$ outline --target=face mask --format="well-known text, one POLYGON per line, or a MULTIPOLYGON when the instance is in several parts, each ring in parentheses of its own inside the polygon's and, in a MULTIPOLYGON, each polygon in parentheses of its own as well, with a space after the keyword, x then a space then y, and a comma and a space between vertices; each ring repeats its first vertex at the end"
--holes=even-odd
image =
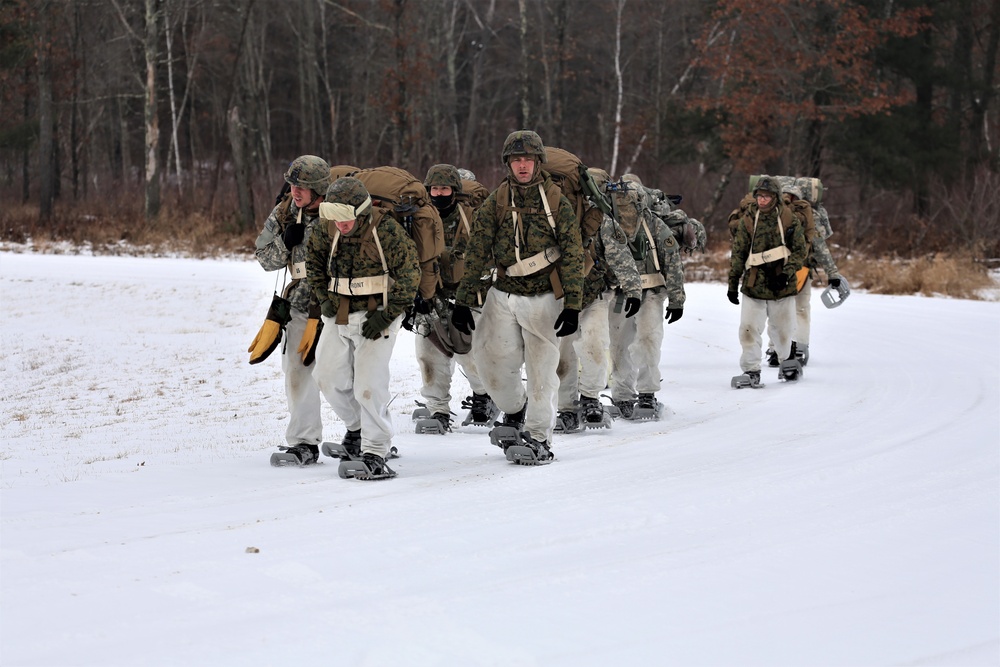
POLYGON ((439 195, 430 197, 433 206, 440 211, 443 211, 452 207, 454 203, 454 194, 449 195, 439 195))

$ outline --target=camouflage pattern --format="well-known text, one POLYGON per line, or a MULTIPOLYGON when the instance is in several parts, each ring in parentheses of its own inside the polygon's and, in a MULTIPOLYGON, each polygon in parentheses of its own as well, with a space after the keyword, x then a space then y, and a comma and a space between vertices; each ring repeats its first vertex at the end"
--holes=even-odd
MULTIPOLYGON (((564 293, 564 308, 582 310, 583 282, 583 250, 579 222, 569 201, 564 195, 560 195, 558 208, 552 211, 556 224, 554 233, 547 219, 538 186, 542 184, 546 191, 557 187, 538 170, 536 178, 526 185, 519 185, 509 174, 506 181, 509 188, 500 188, 513 193, 514 205, 521 212, 518 217, 523 229, 523 239, 519 248, 522 260, 557 244, 561 248, 562 256, 556 268, 564 293)), ((495 190, 478 209, 472 225, 472 234, 466 256, 466 272, 456 295, 457 303, 471 307, 479 307, 477 295, 482 275, 493 266, 507 267, 516 264, 514 245, 515 227, 509 204, 499 207, 495 190), (498 220, 498 208, 506 211, 498 220)), ((507 276, 499 277, 494 285, 499 290, 517 295, 534 296, 551 292, 552 288, 548 270, 539 274, 520 277, 507 276)))
POLYGON ((452 165, 446 164, 438 164, 431 167, 427 173, 423 184, 429 193, 431 186, 438 186, 451 187, 454 195, 458 195, 462 193, 462 178, 457 168, 452 165))
POLYGON ((303 155, 292 161, 284 175, 284 180, 291 185, 310 189, 319 196, 324 196, 331 181, 329 164, 322 158, 311 155, 303 155))
MULTIPOLYGON (((287 225, 296 223, 299 211, 290 196, 272 210, 255 242, 255 255, 262 268, 266 271, 275 271, 284 269, 290 264, 305 262, 307 255, 307 245, 314 225, 319 219, 316 211, 310 212, 303 209, 301 221, 306 227, 303 242, 289 250, 284 244, 282 237, 287 225)), ((314 302, 313 291, 305 280, 292 280, 286 287, 281 296, 289 300, 293 309, 307 314, 310 309, 310 304, 314 302)))
MULTIPOLYGON (((355 278, 383 275, 382 263, 372 235, 373 222, 377 222, 378 235, 390 276, 395 280, 388 293, 388 304, 382 304, 382 295, 350 297, 349 312, 368 311, 371 298, 376 305, 383 305, 386 315, 394 319, 412 304, 420 279, 420 271, 415 244, 402 227, 388 214, 379 209, 369 209, 360 215, 351 234, 340 237, 336 254, 331 258, 331 231, 337 231, 332 223, 325 224, 321 222, 314 225, 308 244, 307 267, 307 280, 318 300, 323 314, 328 317, 336 317, 340 295, 327 290, 332 277, 355 278)), ((351 200, 341 202, 356 205, 356 187, 352 186, 354 195, 334 193, 351 200)), ((355 179, 340 179, 334 185, 342 181, 355 179)))
POLYGON ((814 205, 814 219, 816 227, 820 237, 824 240, 830 238, 833 234, 832 225, 831 227, 829 216, 823 204, 814 205))
POLYGON ((776 198, 780 196, 781 192, 781 187, 777 181, 769 176, 761 176, 757 181, 751 193, 756 197, 758 193, 771 193, 776 198))
MULTIPOLYGON (((459 201, 451 213, 443 218, 445 241, 445 251, 440 255, 442 283, 437 292, 442 299, 454 303, 459 284, 466 275, 466 255, 468 250, 469 236, 461 217, 463 212, 471 227, 475 216, 474 210, 465 203, 459 201)), ((481 304, 492 284, 492 276, 478 280, 479 297, 476 301, 477 306, 481 304)))
POLYGON ((502 151, 502 160, 504 164, 508 163, 510 157, 520 155, 530 155, 536 157, 542 163, 546 163, 546 155, 544 145, 540 137, 536 132, 528 130, 519 130, 510 133, 504 143, 502 151))
POLYGON ((333 203, 341 203, 350 205, 356 208, 363 205, 370 196, 368 191, 364 185, 359 179, 352 177, 342 177, 330 183, 325 193, 325 201, 333 203))
MULTIPOLYGON (((733 232, 731 262, 728 280, 728 291, 735 291, 739 289, 741 278, 743 278, 743 293, 755 299, 773 300, 795 295, 797 290, 795 273, 802 268, 806 258, 807 248, 803 225, 798 217, 793 215, 781 200, 777 199, 776 206, 766 212, 760 212, 756 225, 756 232, 751 232, 758 209, 756 201, 751 201, 740 213, 739 221, 733 232), (761 252, 783 245, 787 246, 791 254, 788 258, 746 269, 745 264, 751 252, 761 252), (788 278, 787 287, 777 293, 768 286, 767 278, 783 272, 788 278), (780 235, 778 225, 780 215, 784 229, 784 240, 780 235)), ((773 182, 764 183, 764 187, 777 187, 773 182)), ((755 191, 763 190, 759 180, 755 191)))
POLYGON ((609 216, 605 215, 594 241, 594 249, 596 256, 595 265, 585 279, 583 303, 585 309, 610 288, 620 287, 626 298, 641 298, 641 286, 639 274, 628 244, 627 238, 620 225, 609 216))

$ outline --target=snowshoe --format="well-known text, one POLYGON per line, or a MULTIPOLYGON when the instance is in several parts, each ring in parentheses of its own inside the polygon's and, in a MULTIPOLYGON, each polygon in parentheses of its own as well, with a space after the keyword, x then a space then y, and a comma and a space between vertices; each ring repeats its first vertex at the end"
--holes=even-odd
MULTIPOLYGON (((326 442, 322 443, 321 450, 324 456, 346 460, 359 460, 362 458, 361 447, 361 430, 347 431, 341 443, 326 442)), ((398 449, 394 446, 390 446, 388 458, 399 458, 398 449)))
POLYGON ((504 413, 502 421, 495 422, 494 426, 514 427, 518 432, 523 426, 525 422, 527 406, 527 401, 524 405, 517 413, 504 413))
POLYGON ((537 441, 527 432, 521 432, 520 437, 520 444, 510 445, 505 448, 505 454, 508 461, 521 465, 545 465, 551 463, 554 457, 546 441, 537 441))
POLYGON ((808 344, 799 344, 793 342, 794 358, 799 361, 800 365, 803 367, 808 364, 809 354, 809 348, 808 344))
POLYGON ((518 428, 511 426, 506 426, 499 424, 490 431, 490 440, 492 444, 497 446, 504 450, 511 446, 520 444, 520 436, 518 428))
POLYGON ((359 460, 342 460, 338 470, 339 476, 344 479, 353 478, 364 480, 388 479, 396 476, 395 471, 390 468, 382 457, 370 452, 365 452, 359 460))
POLYGON ((769 367, 778 367, 780 362, 779 362, 777 354, 774 349, 768 349, 766 353, 766 357, 767 361, 769 367))
POLYGON ((821 293, 821 300, 825 307, 830 308, 839 307, 847 299, 851 292, 850 286, 846 279, 841 277, 839 285, 836 288, 829 284, 826 289, 821 293))
POLYGON ((634 421, 652 421, 660 419, 664 405, 655 399, 654 393, 640 393, 637 401, 634 407, 631 419, 634 421))
POLYGON ((581 425, 580 414, 575 410, 562 410, 558 412, 553 431, 561 433, 575 433, 581 431, 581 425))
POLYGON ((303 443, 291 446, 279 446, 280 452, 271 454, 270 461, 271 465, 277 467, 294 465, 297 466, 304 466, 316 463, 318 462, 319 450, 318 446, 303 443))
POLYGON ((749 371, 741 375, 735 376, 732 378, 731 383, 732 388, 737 389, 748 387, 756 389, 766 386, 760 383, 760 370, 756 371, 749 371))
POLYGON ((500 410, 496 405, 488 394, 475 394, 463 400, 461 408, 469 410, 468 414, 462 423, 463 426, 469 425, 480 426, 492 426, 500 414, 500 410))
POLYGON ((581 401, 582 423, 585 429, 610 428, 612 419, 610 412, 597 398, 593 398, 582 396, 581 401))
POLYGON ((626 399, 622 400, 612 400, 612 404, 607 409, 610 416, 614 419, 623 418, 621 419, 631 420, 634 412, 635 402, 633 399, 626 399))
POLYGON ((442 435, 452 431, 452 422, 450 414, 438 412, 427 418, 421 418, 416 423, 415 432, 419 434, 433 434, 442 435))
POLYGON ((780 364, 778 379, 782 381, 791 382, 796 382, 802 377, 802 364, 796 359, 792 358, 784 361, 780 364))

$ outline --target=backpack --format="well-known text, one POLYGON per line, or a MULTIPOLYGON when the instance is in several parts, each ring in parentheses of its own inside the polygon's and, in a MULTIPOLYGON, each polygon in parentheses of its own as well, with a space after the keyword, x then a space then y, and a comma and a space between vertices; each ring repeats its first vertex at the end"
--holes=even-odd
POLYGON ((667 224, 681 248, 690 253, 696 251, 705 252, 707 243, 707 232, 702 222, 687 215, 679 206, 683 196, 677 195, 668 195, 657 189, 641 186, 645 192, 646 197, 650 210, 667 224))
POLYGON ((581 236, 584 241, 584 246, 588 248, 589 242, 598 232, 603 219, 603 213, 597 208, 589 204, 588 192, 585 188, 585 181, 593 178, 577 155, 563 149, 552 147, 545 147, 546 161, 542 166, 569 201, 581 226, 581 236))
POLYGON ((462 193, 457 197, 458 201, 466 203, 473 211, 478 208, 489 195, 490 193, 489 189, 481 183, 475 180, 467 179, 463 178, 461 181, 462 185, 462 193))
MULTIPOLYGON (((813 204, 805 197, 786 204, 793 212, 799 214, 803 222, 804 233, 807 247, 807 256, 811 251, 813 242, 819 235, 813 212, 813 204)), ((770 177, 777 181, 782 188, 793 187, 801 188, 798 181, 814 181, 815 185, 810 186, 814 193, 818 191, 818 197, 822 197, 822 186, 819 179, 798 177, 780 176, 770 177)), ((757 181, 765 175, 751 175, 749 181, 750 192, 741 200, 740 210, 744 209, 744 202, 748 200, 753 201, 753 190, 757 181)), ((732 214, 730 218, 731 232, 735 233, 732 223, 732 214)))

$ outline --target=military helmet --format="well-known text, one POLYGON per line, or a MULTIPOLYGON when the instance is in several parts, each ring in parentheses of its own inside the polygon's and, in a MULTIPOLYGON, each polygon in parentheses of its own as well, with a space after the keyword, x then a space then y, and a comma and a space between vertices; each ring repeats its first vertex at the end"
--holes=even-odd
POLYGON ((326 191, 325 202, 320 205, 320 217, 333 220, 346 220, 355 219, 370 209, 372 202, 370 195, 364 185, 359 179, 352 177, 341 177, 331 183, 326 191))
POLYGON ((330 165, 323 159, 313 155, 303 155, 292 161, 284 175, 284 179, 288 184, 309 189, 321 197, 325 194, 331 182, 330 171, 330 165))
POLYGON ((453 194, 460 194, 462 191, 462 179, 459 171, 455 166, 447 164, 438 164, 431 167, 428 171, 424 181, 424 185, 428 190, 433 186, 444 186, 452 188, 453 194))
POLYGON ((801 188, 797 186, 793 185, 782 185, 782 193, 791 195, 793 199, 799 200, 804 199, 803 192, 801 188))
POLYGON ((512 156, 527 155, 536 156, 541 163, 546 163, 546 157, 544 145, 541 138, 536 132, 528 130, 520 130, 510 133, 504 143, 502 153, 502 160, 506 165, 512 156))
POLYGON ((775 180, 769 176, 762 176, 757 181, 753 190, 753 195, 756 196, 758 192, 767 192, 772 194, 777 199, 781 193, 781 189, 777 184, 775 180))

